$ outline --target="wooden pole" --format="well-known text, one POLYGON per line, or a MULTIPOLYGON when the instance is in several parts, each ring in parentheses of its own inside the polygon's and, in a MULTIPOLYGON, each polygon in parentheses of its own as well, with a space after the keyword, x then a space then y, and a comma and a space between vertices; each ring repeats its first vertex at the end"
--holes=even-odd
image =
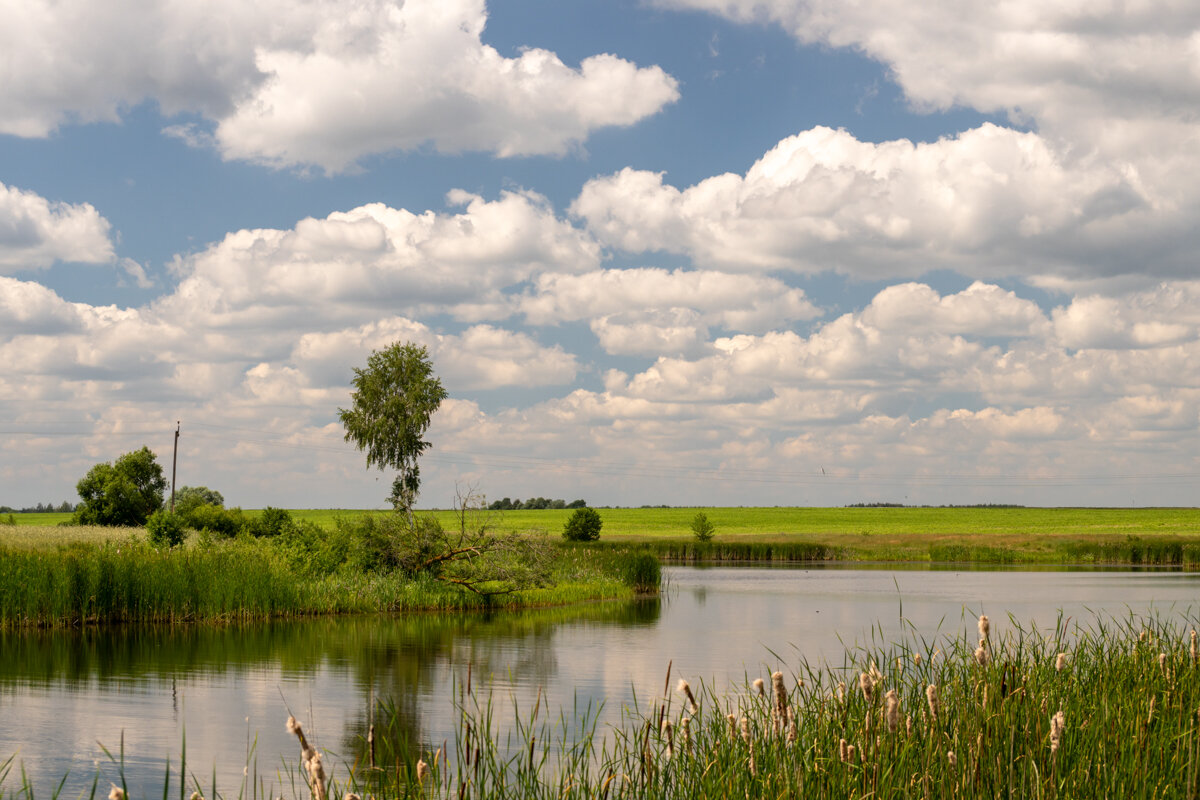
POLYGON ((174 446, 172 464, 171 498, 170 505, 170 512, 174 514, 176 471, 178 446, 178 442, 180 434, 180 422, 177 420, 177 427, 174 436, 174 446))

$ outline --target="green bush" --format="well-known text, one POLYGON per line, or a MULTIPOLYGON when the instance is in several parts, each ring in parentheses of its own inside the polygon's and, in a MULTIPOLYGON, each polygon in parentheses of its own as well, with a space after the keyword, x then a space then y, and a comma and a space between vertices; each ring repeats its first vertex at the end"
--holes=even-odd
POLYGON ((258 517, 251 519, 245 526, 246 530, 255 537, 274 537, 290 531, 296 526, 291 514, 287 510, 268 506, 262 510, 258 517))
POLYGON ((602 525, 602 521, 598 512, 590 508, 580 508, 575 510, 564 525, 563 538, 572 541, 594 541, 599 538, 602 525))
POLYGON ((194 505, 187 511, 176 511, 187 527, 200 531, 206 531, 224 538, 234 538, 248 523, 240 508, 227 509, 219 505, 202 504, 194 505))
POLYGON ((150 541, 156 546, 175 547, 183 542, 186 530, 185 524, 180 517, 165 510, 160 509, 148 517, 145 528, 148 532, 150 541))
POLYGON ((185 514, 201 506, 215 506, 219 507, 224 505, 224 498, 220 492, 203 486, 198 487, 184 486, 175 495, 175 504, 174 509, 176 513, 185 514))
POLYGON ((705 543, 712 540, 715 530, 715 526, 711 523, 703 512, 698 512, 693 519, 690 526, 697 540, 705 543))

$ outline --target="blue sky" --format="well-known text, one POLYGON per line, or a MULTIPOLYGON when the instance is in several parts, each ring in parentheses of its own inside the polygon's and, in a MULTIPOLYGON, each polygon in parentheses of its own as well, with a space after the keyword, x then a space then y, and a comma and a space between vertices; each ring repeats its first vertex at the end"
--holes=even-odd
POLYGON ((243 506, 378 506, 390 482, 340 438, 335 411, 348 402, 350 369, 396 338, 426 343, 451 395, 431 430, 422 502, 445 506, 464 485, 490 496, 585 497, 594 504, 834 504, 860 502, 1192 505, 1199 482, 1200 285, 1195 281, 1197 104, 1200 99, 1200 15, 1186 8, 1048 9, 1037 3, 920 4, 718 0, 619 2, 328 2, 196 5, 33 3, 5 11, 0 44, 13 55, 0 72, 0 340, 1 504, 64 500, 89 466, 146 443, 168 462, 175 419, 182 421, 180 484, 208 484, 243 506))

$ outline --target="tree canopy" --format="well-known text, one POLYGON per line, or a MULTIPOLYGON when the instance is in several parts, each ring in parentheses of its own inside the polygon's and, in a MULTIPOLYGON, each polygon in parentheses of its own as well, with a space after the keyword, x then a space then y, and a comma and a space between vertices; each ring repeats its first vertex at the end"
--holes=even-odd
POLYGON ((339 409, 339 415, 345 429, 345 440, 353 442, 359 450, 366 450, 368 467, 393 468, 399 472, 393 483, 389 500, 397 510, 404 510, 410 517, 419 489, 418 457, 431 445, 422 438, 430 425, 432 417, 448 394, 435 374, 426 348, 410 342, 397 342, 382 350, 373 351, 365 368, 354 368, 352 403, 351 409, 339 409))
POLYGON ((76 509, 74 518, 77 524, 143 526, 151 514, 162 507, 167 482, 153 452, 146 447, 123 455, 113 463, 97 463, 76 486, 82 502, 76 509))

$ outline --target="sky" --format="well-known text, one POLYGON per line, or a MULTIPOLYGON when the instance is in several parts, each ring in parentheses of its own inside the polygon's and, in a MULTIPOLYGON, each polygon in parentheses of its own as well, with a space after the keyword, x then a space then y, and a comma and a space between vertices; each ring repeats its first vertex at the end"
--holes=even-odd
POLYGON ((306 0, 192 3, 0 1, 0 505, 76 500, 75 484, 92 465, 149 445, 170 475, 175 427, 180 425, 177 484, 217 488, 230 505, 338 508, 384 507, 392 480, 344 440, 337 409, 349 406, 353 369, 396 340, 424 344, 448 393, 428 433, 420 506, 452 506, 456 496, 583 498, 593 505, 838 505, 855 503, 1196 506, 1200 480, 1200 6, 1181 0, 1111 2, 824 0, 306 0))

